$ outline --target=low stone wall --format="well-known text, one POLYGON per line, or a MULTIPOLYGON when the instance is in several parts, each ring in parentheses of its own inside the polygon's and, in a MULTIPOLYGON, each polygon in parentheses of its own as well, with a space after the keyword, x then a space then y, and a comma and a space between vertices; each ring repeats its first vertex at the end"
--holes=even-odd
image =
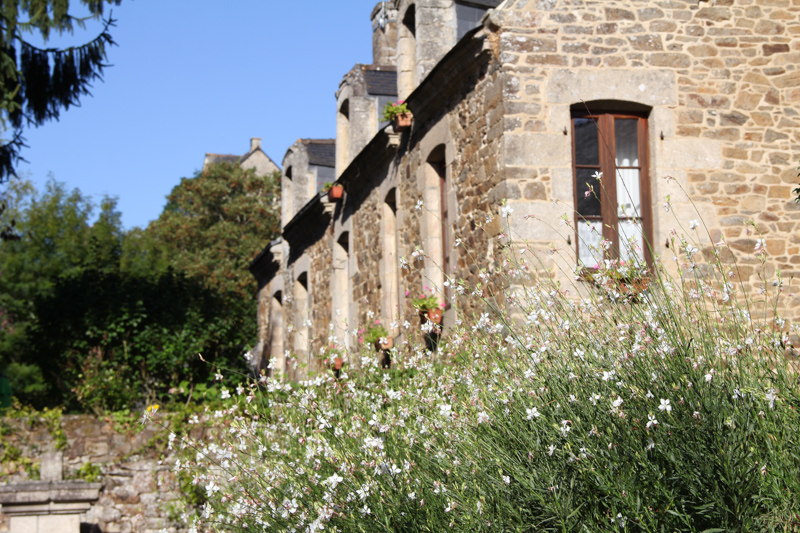
POLYGON ((99 484, 99 492, 95 501, 89 501, 79 515, 80 530, 95 533, 161 532, 178 533, 187 529, 176 521, 181 509, 177 502, 179 487, 177 476, 171 470, 175 458, 166 450, 166 431, 151 423, 145 428, 118 424, 111 420, 82 415, 68 415, 48 422, 31 419, 1 419, 3 437, 0 441, 0 480, 0 491, 4 505, 0 510, 0 533, 17 533, 17 529, 36 523, 34 515, 39 515, 39 529, 61 517, 67 529, 60 528, 58 533, 70 533, 78 519, 58 509, 58 499, 64 499, 63 495, 46 499, 47 489, 53 494, 59 492, 53 487, 71 487, 77 490, 99 484))

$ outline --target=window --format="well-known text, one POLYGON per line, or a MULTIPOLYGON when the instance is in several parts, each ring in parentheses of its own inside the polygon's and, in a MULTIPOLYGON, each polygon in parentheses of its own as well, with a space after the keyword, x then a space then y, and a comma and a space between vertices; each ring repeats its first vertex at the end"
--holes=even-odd
POLYGON ((383 259, 382 300, 383 310, 382 314, 383 322, 389 330, 390 335, 394 336, 393 328, 388 328, 398 317, 398 265, 396 208, 396 188, 392 188, 387 194, 383 206, 381 221, 383 239, 382 254, 383 259))
POLYGON ((332 306, 334 330, 334 335, 340 346, 349 346, 349 339, 347 333, 348 328, 352 327, 349 316, 350 308, 350 299, 349 244, 349 232, 343 232, 334 244, 333 256, 332 301, 332 306))
POLYGON ((651 255, 648 243, 652 241, 652 221, 647 152, 647 125, 646 112, 598 112, 589 105, 581 111, 573 110, 572 118, 573 136, 573 165, 575 184, 576 253, 580 263, 590 268, 600 264, 604 258, 629 261, 635 258, 651 263, 651 255), (602 240, 610 242, 610 246, 603 247, 602 240))
POLYGON ((427 159, 425 193, 424 203, 429 209, 426 222, 427 234, 426 250, 440 250, 440 254, 430 256, 436 263, 431 265, 427 272, 428 280, 443 291, 446 308, 450 307, 452 299, 449 288, 444 288, 444 281, 452 275, 451 268, 451 240, 448 229, 448 222, 449 214, 447 168, 445 156, 445 147, 442 143, 433 149, 427 159))

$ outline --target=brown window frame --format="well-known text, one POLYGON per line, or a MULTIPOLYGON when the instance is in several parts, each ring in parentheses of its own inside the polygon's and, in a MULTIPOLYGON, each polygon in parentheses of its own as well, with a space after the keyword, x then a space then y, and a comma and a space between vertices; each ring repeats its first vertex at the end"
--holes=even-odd
POLYGON ((578 232, 578 225, 586 220, 598 220, 602 222, 603 238, 612 243, 608 250, 604 251, 603 260, 619 259, 619 244, 616 183, 617 169, 615 162, 616 151, 614 129, 614 119, 636 119, 639 162, 639 183, 641 211, 638 218, 642 219, 643 235, 643 256, 648 266, 652 267, 653 261, 652 253, 653 229, 652 201, 649 170, 648 129, 648 114, 643 112, 601 112, 587 110, 571 112, 572 144, 572 164, 574 197, 575 247, 576 261, 580 261, 580 238, 578 232), (601 186, 595 190, 600 199, 601 217, 582 216, 578 212, 579 192, 577 172, 579 168, 595 168, 602 173, 601 186), (575 119, 588 119, 596 121, 598 135, 599 165, 577 164, 575 125, 575 119))

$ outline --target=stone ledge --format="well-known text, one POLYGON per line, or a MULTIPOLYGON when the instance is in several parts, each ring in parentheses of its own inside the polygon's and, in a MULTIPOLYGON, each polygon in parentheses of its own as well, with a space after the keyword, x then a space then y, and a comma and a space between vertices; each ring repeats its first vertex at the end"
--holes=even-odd
POLYGON ((39 514, 34 508, 45 507, 47 512, 55 512, 51 508, 66 506, 61 512, 75 512, 66 509, 73 505, 81 506, 97 500, 102 484, 79 481, 61 481, 59 482, 26 482, 0 486, 0 503, 5 514, 10 514, 12 508, 17 512, 23 508, 29 509, 25 514, 32 512, 39 514))

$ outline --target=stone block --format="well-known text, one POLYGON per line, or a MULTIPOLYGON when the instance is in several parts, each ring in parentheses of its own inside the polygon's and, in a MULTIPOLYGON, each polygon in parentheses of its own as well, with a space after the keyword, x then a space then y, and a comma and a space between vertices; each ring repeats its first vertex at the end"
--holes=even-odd
POLYGON ((683 53, 664 52, 660 53, 653 53, 648 55, 647 61, 650 65, 658 67, 683 68, 688 68, 691 64, 691 60, 689 56, 683 53))
POLYGON ((719 22, 728 20, 732 17, 731 10, 726 7, 704 7, 695 13, 695 18, 719 22))
POLYGON ((690 169, 718 168, 722 166, 722 149, 719 141, 707 139, 666 139, 659 144, 660 148, 658 155, 659 167, 670 169, 677 169, 681 168, 690 169))
POLYGON ((629 37, 629 40, 633 49, 643 51, 659 51, 663 50, 663 44, 660 36, 656 34, 646 34, 644 35, 636 35, 629 37))
POLYGON ((651 105, 677 105, 677 81, 674 72, 659 70, 642 70, 604 69, 599 71, 579 70, 555 70, 547 81, 545 89, 548 103, 557 103, 572 104, 577 102, 602 99, 635 101, 651 105))
POLYGON ((524 134, 520 135, 508 134, 503 137, 503 159, 506 165, 539 167, 566 166, 571 165, 571 145, 569 137, 560 134, 524 134))
POLYGON ((605 14, 606 20, 611 21, 628 20, 635 21, 636 19, 635 14, 631 11, 619 8, 613 8, 605 7, 605 14))
POLYGON ((767 56, 783 53, 788 53, 790 50, 788 44, 764 44, 762 47, 764 55, 767 56))
POLYGON ((80 533, 80 516, 77 514, 67 514, 65 515, 56 515, 40 516, 38 522, 38 533, 80 533))

